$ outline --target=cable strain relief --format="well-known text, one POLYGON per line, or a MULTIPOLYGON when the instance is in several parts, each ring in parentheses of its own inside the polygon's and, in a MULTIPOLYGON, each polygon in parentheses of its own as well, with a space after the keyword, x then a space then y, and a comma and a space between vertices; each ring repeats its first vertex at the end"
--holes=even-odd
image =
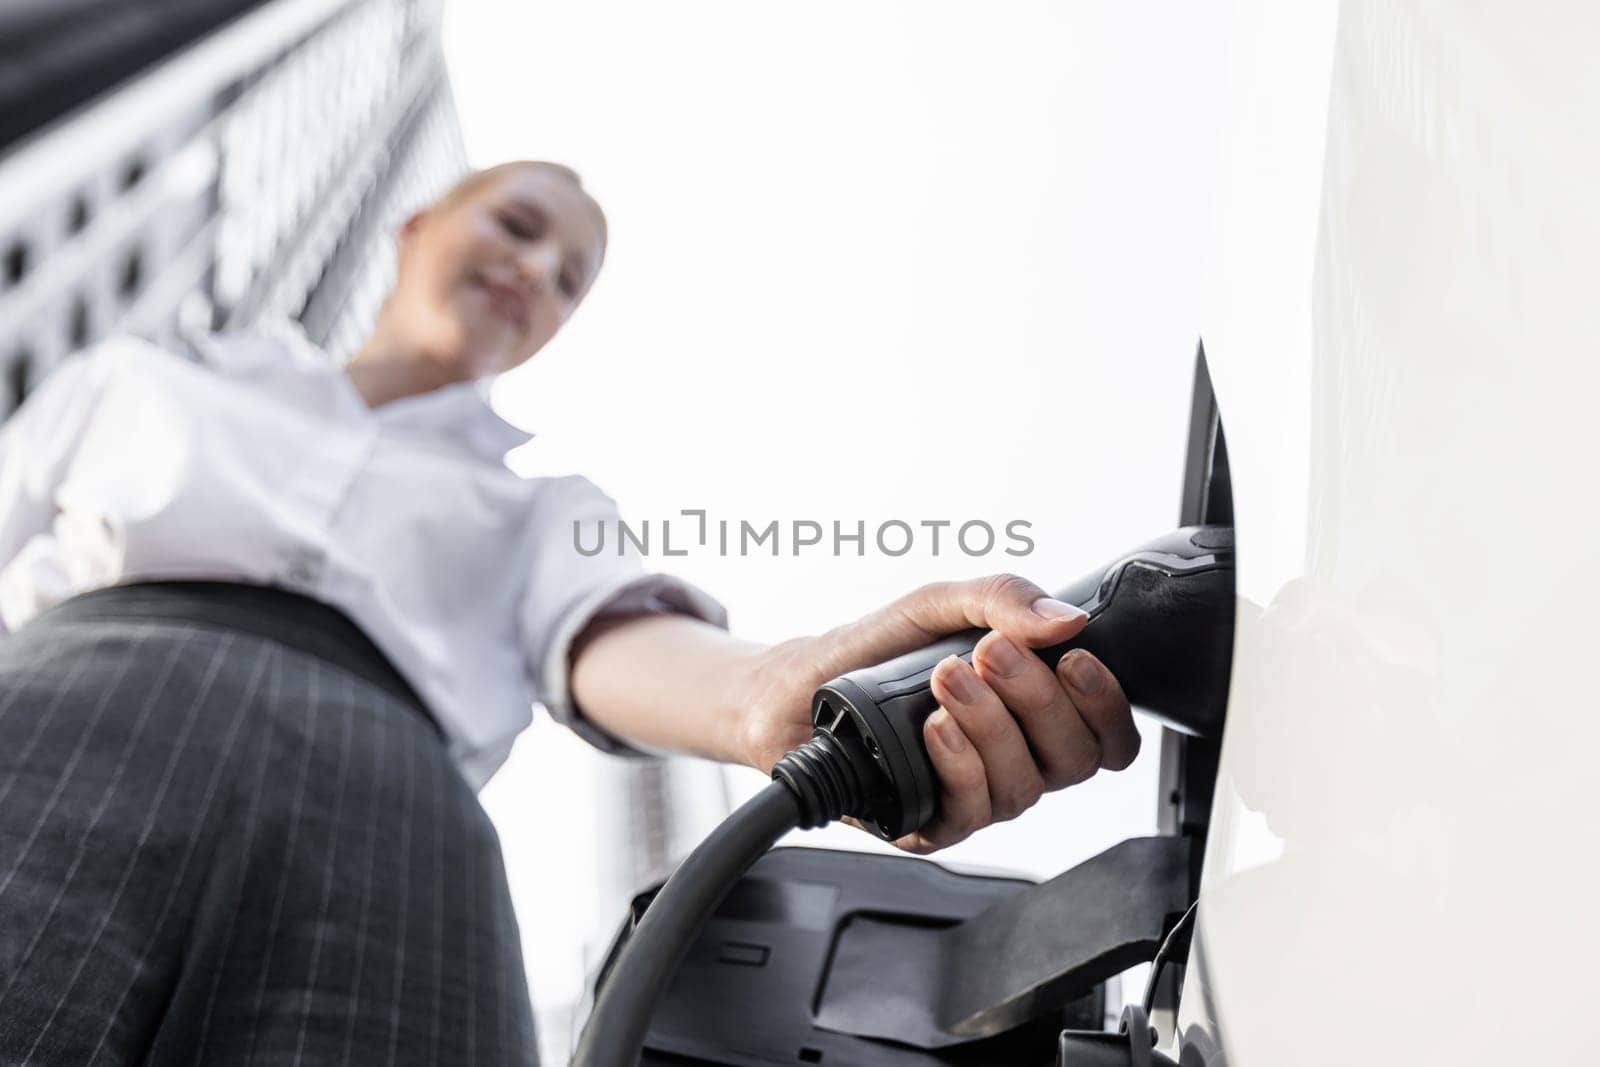
POLYGON ((807 742, 790 751, 773 767, 772 778, 788 786, 798 799, 801 813, 800 828, 807 829, 822 827, 846 815, 858 813, 863 803, 865 790, 844 743, 830 733, 819 732, 807 742))

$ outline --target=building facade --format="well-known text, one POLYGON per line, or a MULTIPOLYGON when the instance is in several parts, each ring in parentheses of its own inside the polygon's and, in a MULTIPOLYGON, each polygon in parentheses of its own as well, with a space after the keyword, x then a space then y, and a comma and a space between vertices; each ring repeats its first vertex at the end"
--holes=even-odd
POLYGON ((68 354, 112 332, 134 333, 170 345, 185 331, 237 328, 267 317, 294 317, 337 359, 353 352, 393 278, 392 232, 404 215, 444 188, 465 170, 465 153, 439 45, 440 0, 217 0, 211 22, 192 21, 170 31, 167 40, 192 36, 173 52, 151 58, 139 28, 116 23, 118 3, 72 3, 81 22, 60 32, 35 24, 27 69, 43 69, 35 99, 55 100, 62 114, 35 111, 36 129, 3 131, 16 138, 0 149, 0 414, 9 413, 68 354), (82 82, 130 51, 147 63, 85 101, 74 100, 72 62, 83 62, 82 82), (100 55, 63 44, 64 31, 94 27, 128 34, 124 48, 100 55))

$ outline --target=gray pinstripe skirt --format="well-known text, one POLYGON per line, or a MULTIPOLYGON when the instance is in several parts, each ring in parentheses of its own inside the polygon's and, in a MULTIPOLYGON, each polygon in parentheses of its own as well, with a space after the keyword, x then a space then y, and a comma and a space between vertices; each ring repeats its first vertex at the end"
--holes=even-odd
POLYGON ((530 1006, 497 838, 477 799, 451 763, 432 720, 392 667, 343 613, 292 593, 229 583, 149 583, 94 591, 50 608, 0 644, 0 1064, 525 1064, 536 1062, 530 1006))

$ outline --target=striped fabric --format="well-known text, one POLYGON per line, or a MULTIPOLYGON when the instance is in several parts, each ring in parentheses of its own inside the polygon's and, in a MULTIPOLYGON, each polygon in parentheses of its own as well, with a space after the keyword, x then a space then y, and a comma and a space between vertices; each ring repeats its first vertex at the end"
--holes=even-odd
POLYGON ((0 1064, 528 1064, 536 1058, 528 996, 498 843, 490 823, 430 724, 419 711, 336 663, 252 633, 167 619, 58 618, 47 612, 0 644, 0 1064))

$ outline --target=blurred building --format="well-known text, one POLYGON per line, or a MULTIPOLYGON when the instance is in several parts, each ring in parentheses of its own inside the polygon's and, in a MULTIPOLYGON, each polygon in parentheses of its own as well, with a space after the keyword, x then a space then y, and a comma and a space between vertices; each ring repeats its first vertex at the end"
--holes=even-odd
POLYGON ((0 416, 10 412, 65 355, 110 332, 133 332, 169 344, 180 331, 242 326, 262 317, 292 315, 338 359, 354 350, 392 279, 391 233, 407 211, 425 202, 465 170, 465 156, 439 46, 439 0, 176 0, 160 4, 129 4, 121 0, 13 0, 0 13, 0 416))

